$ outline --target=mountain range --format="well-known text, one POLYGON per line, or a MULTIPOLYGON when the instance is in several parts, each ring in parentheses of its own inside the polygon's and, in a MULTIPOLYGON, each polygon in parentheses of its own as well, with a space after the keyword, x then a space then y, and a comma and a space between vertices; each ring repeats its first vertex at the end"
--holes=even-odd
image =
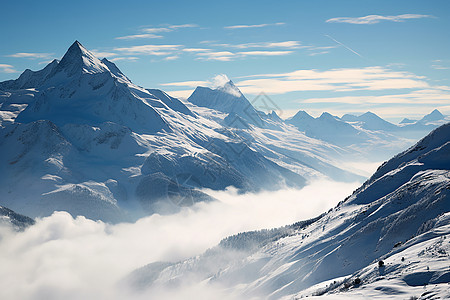
POLYGON ((315 218, 275 229, 246 232, 225 238, 215 247, 198 256, 185 261, 152 263, 133 272, 126 279, 136 290, 157 290, 167 288, 182 288, 184 284, 208 286, 218 289, 236 298, 293 299, 317 296, 327 299, 343 299, 354 297, 361 299, 374 298, 387 299, 442 299, 450 297, 448 285, 450 278, 449 260, 450 218, 449 204, 450 194, 450 123, 436 129, 409 149, 395 156, 381 165, 378 169, 361 187, 335 207, 315 218))
POLYGON ((230 80, 215 88, 198 87, 187 101, 183 102, 158 89, 148 89, 135 85, 111 60, 97 58, 76 40, 60 60, 54 60, 40 71, 25 70, 18 79, 0 82, 0 172, 8 175, 0 177, 0 204, 22 214, 34 217, 46 216, 57 210, 65 210, 72 214, 112 222, 131 220, 156 212, 168 213, 197 202, 214 200, 202 189, 222 190, 232 185, 241 192, 250 192, 287 187, 300 188, 312 180, 326 178, 341 181, 362 181, 364 177, 345 166, 344 161, 362 159, 372 153, 379 160, 384 159, 413 143, 412 134, 423 135, 449 119, 435 111, 417 122, 400 125, 390 124, 370 112, 359 116, 347 115, 341 118, 325 113, 316 119, 301 111, 288 120, 283 120, 274 112, 264 112, 257 110, 230 80))

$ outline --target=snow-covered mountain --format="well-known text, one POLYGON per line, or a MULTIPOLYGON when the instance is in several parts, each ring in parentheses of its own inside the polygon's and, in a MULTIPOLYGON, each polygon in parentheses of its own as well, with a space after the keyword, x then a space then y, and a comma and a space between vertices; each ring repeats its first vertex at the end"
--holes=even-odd
POLYGON ((355 122, 363 128, 369 130, 377 130, 388 131, 396 130, 397 126, 381 118, 375 114, 371 112, 367 112, 359 116, 347 114, 342 117, 341 120, 349 122, 355 122))
POLYGON ((388 122, 370 111, 358 116, 350 114, 345 114, 340 118, 324 112, 320 117, 314 118, 304 111, 300 111, 292 117, 287 119, 286 123, 293 125, 299 130, 308 136, 334 144, 344 148, 352 152, 355 150, 367 154, 373 158, 377 157, 382 159, 393 155, 401 149, 395 146, 402 145, 407 145, 411 140, 416 141, 424 136, 437 127, 450 121, 450 117, 443 116, 437 109, 417 121, 405 119, 398 125, 388 122))
MULTIPOLYGON (((360 160, 369 157, 373 160, 383 160, 406 148, 417 141, 418 137, 401 134, 397 134, 393 128, 397 128, 397 126, 386 121, 369 111, 361 116, 345 115, 341 118, 332 115, 326 112, 322 113, 320 117, 314 118, 306 112, 302 110, 292 117, 287 119, 285 123, 291 125, 311 138, 318 139, 339 146, 347 151, 347 158, 351 160, 360 160)), ((418 132, 420 138, 425 135, 433 128, 428 128, 428 132, 425 128, 418 132)))
POLYGON ((335 116, 332 115, 326 112, 322 113, 320 117, 314 118, 304 111, 300 111, 291 118, 287 120, 287 123, 293 125, 308 136, 330 142, 337 145, 346 146, 362 142, 364 140, 368 139, 368 136, 363 132, 359 131, 353 126, 335 116))
POLYGON ((213 89, 208 87, 197 87, 190 97, 186 100, 200 107, 205 107, 220 111, 228 114, 228 116, 225 120, 227 124, 225 125, 232 127, 240 126, 244 122, 260 127, 264 126, 264 122, 261 117, 260 114, 234 84, 231 80, 224 82, 224 84, 213 89))
POLYGON ((450 243, 450 123, 435 130, 412 147, 386 162, 357 190, 334 208, 316 218, 276 229, 242 233, 225 239, 216 247, 197 257, 178 263, 151 264, 132 273, 127 280, 141 289, 170 287, 196 284, 207 285, 222 290, 230 295, 243 298, 290 299, 321 295, 346 298, 350 296, 406 299, 426 295, 438 298, 448 298, 450 294, 448 287, 450 276, 449 263, 450 243))
POLYGON ((26 216, 18 214, 15 212, 5 207, 1 206, 0 207, 0 225, 11 225, 14 229, 18 230, 22 230, 29 226, 34 225, 35 221, 32 219, 26 216))
POLYGON ((303 187, 308 180, 326 177, 343 181, 362 180, 360 176, 341 168, 340 161, 349 151, 338 146, 308 137, 272 114, 270 117, 257 111, 230 81, 215 89, 201 88, 190 97, 194 103, 184 103, 158 89, 145 89, 134 84, 108 59, 99 60, 76 40, 60 61, 54 60, 41 71, 26 70, 18 79, 0 83, 0 172, 8 175, 0 177, 0 203, 18 212, 33 217, 50 215, 54 210, 65 210, 75 215, 83 215, 89 218, 116 221, 136 218, 143 214, 170 211, 197 201, 212 200, 200 190, 206 188, 218 190, 233 186, 243 192, 286 187, 303 187), (236 125, 239 118, 243 121, 241 126, 236 125))

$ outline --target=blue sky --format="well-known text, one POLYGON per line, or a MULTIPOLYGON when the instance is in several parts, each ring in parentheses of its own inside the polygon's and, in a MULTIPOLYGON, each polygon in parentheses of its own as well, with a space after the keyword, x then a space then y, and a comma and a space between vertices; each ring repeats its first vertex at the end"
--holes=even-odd
POLYGON ((209 85, 217 74, 226 74, 242 90, 251 102, 260 92, 266 93, 277 106, 282 117, 288 117, 301 108, 316 116, 324 110, 340 116, 345 113, 362 113, 370 110, 391 121, 398 121, 403 117, 417 118, 436 108, 450 115, 450 1, 311 1, 230 1, 74 1, 67 3, 56 1, 5 1, 2 5, 0 59, 0 80, 17 78, 24 69, 39 70, 53 58, 60 58, 75 39, 79 40, 85 47, 103 57, 113 60, 126 75, 137 84, 149 88, 160 88, 180 97, 187 96, 198 85, 209 85))

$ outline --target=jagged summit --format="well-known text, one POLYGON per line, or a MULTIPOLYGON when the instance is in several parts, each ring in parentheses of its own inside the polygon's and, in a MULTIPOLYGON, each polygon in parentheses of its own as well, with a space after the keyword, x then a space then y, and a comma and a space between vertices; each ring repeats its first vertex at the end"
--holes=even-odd
POLYGON ((127 82, 131 83, 131 80, 124 74, 122 72, 114 63, 110 61, 106 58, 104 58, 100 61, 104 64, 105 64, 112 74, 113 74, 117 77, 127 82))
POLYGON ((217 86, 216 89, 232 95, 236 97, 244 97, 244 96, 240 90, 235 85, 232 81, 233 80, 229 80, 220 86, 217 86))
POLYGON ((74 75, 78 73, 84 73, 91 74, 102 73, 106 71, 109 71, 108 67, 97 58, 79 42, 75 41, 69 48, 63 57, 61 61, 58 66, 58 71, 63 70, 70 76, 74 75))
POLYGON ((118 68, 115 64, 105 59, 102 61, 76 40, 69 48, 59 63, 54 62, 41 71, 35 72, 36 79, 28 80, 26 85, 35 88, 43 92, 36 95, 35 100, 26 107, 16 120, 23 123, 32 122, 38 120, 49 120, 60 126, 68 123, 77 124, 88 124, 97 126, 105 122, 111 122, 138 130, 149 132, 156 132, 161 130, 170 131, 169 126, 155 109, 157 107, 165 107, 164 102, 144 89, 133 84, 118 68))
POLYGON ((276 122, 281 122, 283 121, 279 116, 276 111, 272 110, 269 114, 268 112, 268 117, 272 120, 276 122))
POLYGON ((212 87, 197 87, 190 97, 186 100, 198 106, 214 109, 228 114, 233 113, 249 122, 249 123, 260 127, 264 125, 264 122, 257 111, 242 93, 226 75, 219 75, 214 78, 212 87))
POLYGON ((33 88, 39 87, 41 85, 53 74, 59 63, 58 59, 55 59, 51 62, 43 69, 37 71, 33 71, 29 69, 27 69, 20 75, 18 79, 5 81, 0 83, 0 89, 9 90, 13 90, 33 88))

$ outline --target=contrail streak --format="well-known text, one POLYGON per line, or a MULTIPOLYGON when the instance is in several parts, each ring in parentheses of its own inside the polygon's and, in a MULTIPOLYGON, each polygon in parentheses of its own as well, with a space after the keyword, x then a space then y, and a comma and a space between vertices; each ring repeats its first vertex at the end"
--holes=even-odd
POLYGON ((350 51, 362 58, 363 58, 363 56, 359 54, 359 53, 342 43, 338 41, 332 37, 328 35, 324 35, 329 38, 338 44, 341 45, 350 51))

